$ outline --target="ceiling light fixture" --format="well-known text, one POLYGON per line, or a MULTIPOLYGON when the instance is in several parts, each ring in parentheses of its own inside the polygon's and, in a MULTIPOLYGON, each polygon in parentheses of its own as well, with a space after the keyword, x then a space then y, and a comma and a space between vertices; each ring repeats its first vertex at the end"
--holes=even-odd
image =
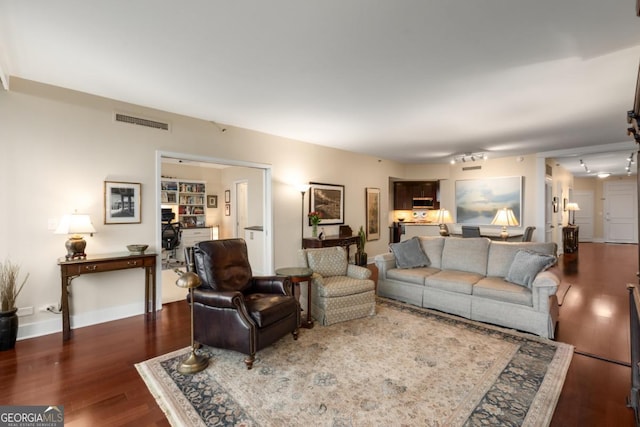
POLYGON ((591 170, 587 167, 586 162, 585 164, 581 158, 579 161, 581 166, 585 169, 586 173, 591 173, 591 170))
POLYGON ((451 164, 471 162, 474 162, 478 160, 487 160, 487 156, 486 153, 480 152, 474 153, 467 153, 456 155, 453 158, 450 162, 451 164))
POLYGON ((625 169, 626 169, 628 177, 630 174, 631 176, 631 165, 634 164, 635 164, 634 157, 634 153, 633 151, 627 159, 628 163, 625 169))
POLYGON ((611 174, 607 172, 600 172, 597 174, 598 178, 599 178, 603 179, 609 177, 611 174))

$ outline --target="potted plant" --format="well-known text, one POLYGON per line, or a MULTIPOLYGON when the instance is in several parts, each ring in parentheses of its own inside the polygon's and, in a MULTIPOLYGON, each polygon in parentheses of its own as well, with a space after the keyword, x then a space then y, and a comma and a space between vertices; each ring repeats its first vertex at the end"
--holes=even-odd
POLYGON ((7 260, 4 262, 0 262, 0 351, 10 349, 14 347, 17 338, 18 324, 17 308, 15 302, 29 276, 28 273, 22 282, 18 287, 18 279, 20 268, 18 265, 7 260))
POLYGON ((321 219, 321 213, 318 211, 313 211, 308 213, 308 217, 312 225, 312 237, 316 237, 318 236, 317 231, 318 224, 320 223, 321 219))
POLYGON ((357 251, 355 255, 355 261, 356 265, 363 266, 367 266, 367 254, 365 251, 366 237, 366 233, 361 225, 358 232, 359 239, 357 245, 357 251))

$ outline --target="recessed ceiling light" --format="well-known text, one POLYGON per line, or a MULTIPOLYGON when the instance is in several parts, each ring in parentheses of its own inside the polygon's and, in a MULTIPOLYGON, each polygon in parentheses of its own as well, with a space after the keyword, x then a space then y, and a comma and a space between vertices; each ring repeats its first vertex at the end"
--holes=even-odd
POLYGON ((607 172, 601 172, 597 174, 598 177, 603 179, 609 177, 611 174, 607 172))

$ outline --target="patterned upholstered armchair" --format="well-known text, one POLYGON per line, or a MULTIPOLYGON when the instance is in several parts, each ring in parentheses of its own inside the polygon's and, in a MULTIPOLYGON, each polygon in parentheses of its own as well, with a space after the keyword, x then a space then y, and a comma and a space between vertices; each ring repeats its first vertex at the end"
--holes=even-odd
MULTIPOLYGON (((348 264, 346 251, 342 246, 333 247, 313 249, 303 249, 298 251, 298 266, 311 268, 314 273, 312 278, 311 309, 312 316, 323 325, 330 325, 335 323, 373 315, 375 314, 375 283, 369 279, 371 271, 364 267, 348 264)), ((301 287, 301 306, 306 307, 308 298, 306 287, 301 287)))
POLYGON ((197 342, 214 347, 233 350, 249 355, 245 360, 246 367, 251 370, 257 351, 268 346, 288 333, 292 333, 295 340, 298 336, 298 328, 300 324, 300 310, 298 302, 292 293, 292 286, 289 278, 279 276, 253 277, 248 258, 246 243, 243 239, 227 239, 201 242, 195 245, 193 251, 194 272, 201 278, 202 284, 193 292, 194 308, 194 338, 197 342))

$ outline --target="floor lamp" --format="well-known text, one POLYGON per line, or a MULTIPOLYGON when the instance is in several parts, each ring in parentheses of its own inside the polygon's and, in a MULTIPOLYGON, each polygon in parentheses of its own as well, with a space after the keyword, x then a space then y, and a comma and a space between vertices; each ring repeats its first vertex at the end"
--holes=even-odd
POLYGON ((176 285, 181 288, 185 288, 189 289, 189 295, 191 314, 191 352, 189 356, 179 364, 177 370, 183 374, 193 374, 204 370, 208 365, 209 361, 207 357, 195 354, 196 347, 194 341, 194 312, 193 289, 197 287, 201 284, 201 280, 198 275, 191 271, 185 272, 178 269, 174 269, 175 272, 181 276, 176 280, 176 285))
POLYGON ((301 248, 304 249, 304 226, 305 212, 304 203, 305 195, 306 191, 310 188, 310 185, 306 184, 302 184, 298 186, 301 193, 301 212, 302 216, 301 223, 301 248))

